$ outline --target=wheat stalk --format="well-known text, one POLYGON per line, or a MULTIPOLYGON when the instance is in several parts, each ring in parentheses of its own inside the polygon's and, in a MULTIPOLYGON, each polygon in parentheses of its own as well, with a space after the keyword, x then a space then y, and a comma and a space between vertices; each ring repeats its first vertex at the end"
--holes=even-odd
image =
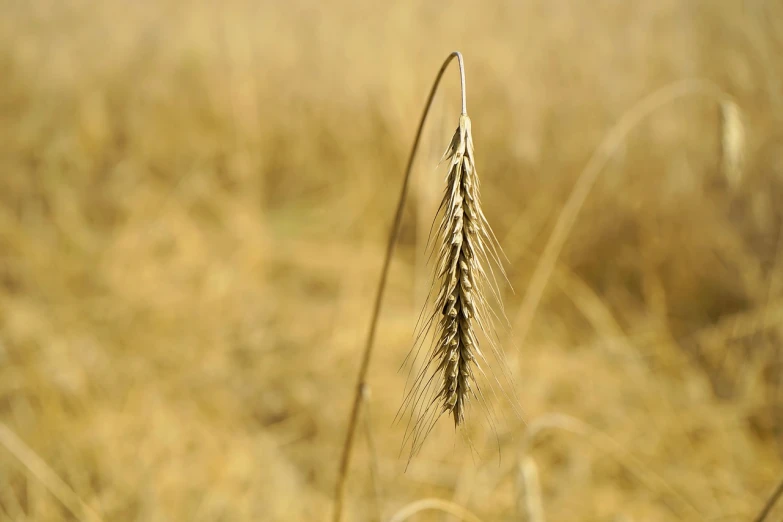
POLYGON ((429 93, 417 130, 408 159, 393 223, 389 237, 377 289, 367 337, 362 356, 350 415, 338 471, 335 493, 335 502, 332 520, 337 522, 341 520, 344 501, 345 485, 348 474, 353 443, 358 421, 360 407, 366 388, 366 379, 373 350, 375 334, 382 304, 391 261, 399 234, 408 187, 413 164, 420 142, 425 121, 444 72, 451 61, 456 58, 459 63, 462 92, 462 114, 466 113, 464 69, 462 55, 458 52, 452 52, 442 64, 429 93))
POLYGON ((495 339, 486 294, 489 289, 501 304, 496 282, 493 287, 485 269, 495 278, 488 261, 493 260, 505 276, 499 259, 497 241, 481 208, 470 119, 467 114, 464 63, 460 52, 452 52, 443 63, 432 86, 421 117, 408 160, 380 277, 366 342, 363 353, 336 484, 333 521, 339 522, 342 515, 345 487, 362 398, 366 390, 366 380, 391 260, 399 233, 413 163, 419 146, 424 125, 442 76, 452 59, 456 58, 459 65, 462 109, 457 130, 443 158, 449 161, 446 190, 441 204, 442 218, 437 234, 439 239, 438 260, 435 281, 439 289, 432 313, 421 329, 418 338, 424 338, 432 325, 437 323, 435 342, 426 363, 418 375, 413 388, 404 402, 401 411, 408 405, 416 420, 402 444, 412 435, 411 458, 418 451, 438 418, 446 412, 452 414, 456 427, 464 422, 467 403, 472 398, 479 398, 487 405, 477 384, 476 372, 483 373, 480 363, 486 361, 478 342, 478 330, 489 338, 494 354, 502 361, 495 339), (422 402, 422 398, 428 396, 430 400, 422 402))
MULTIPOLYGON (((529 282, 525 295, 512 326, 518 343, 524 343, 531 329, 537 309, 562 250, 585 202, 603 169, 631 132, 646 118, 660 108, 674 101, 687 96, 700 95, 708 97, 722 104, 732 101, 730 96, 717 85, 707 80, 697 79, 687 79, 668 84, 650 94, 631 107, 606 134, 577 179, 569 196, 564 204, 529 282)), ((731 135, 729 151, 724 150, 724 156, 730 158, 739 158, 744 139, 738 139, 742 130, 740 114, 738 109, 729 116, 734 123, 725 124, 723 142, 727 140, 726 136, 731 135)))

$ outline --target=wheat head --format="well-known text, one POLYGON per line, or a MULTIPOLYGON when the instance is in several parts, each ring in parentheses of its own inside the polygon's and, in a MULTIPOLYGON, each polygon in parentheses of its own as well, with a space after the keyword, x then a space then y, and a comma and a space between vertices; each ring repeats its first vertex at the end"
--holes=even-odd
POLYGON ((471 395, 471 388, 475 385, 474 368, 479 350, 479 345, 473 323, 482 321, 481 307, 485 304, 479 279, 482 273, 481 258, 486 256, 481 235, 488 225, 482 213, 479 197, 470 120, 467 115, 461 115, 458 129, 445 156, 450 162, 448 173, 447 188, 443 201, 444 213, 439 231, 441 237, 436 279, 440 282, 435 308, 441 315, 436 333, 437 341, 433 355, 439 362, 437 370, 442 371, 443 377, 442 387, 438 395, 443 411, 451 414, 457 427, 464 421, 464 409, 471 395))
POLYGON ((421 323, 417 337, 417 344, 434 328, 432 346, 403 406, 411 408, 414 421, 409 433, 413 455, 418 451, 439 417, 444 414, 451 415, 456 427, 464 423, 468 404, 473 400, 485 401, 476 376, 485 374, 483 368, 487 361, 479 341, 479 331, 487 339, 496 357, 500 358, 494 331, 494 315, 487 298, 491 294, 503 308, 491 263, 496 265, 505 277, 499 257, 499 246, 482 209, 470 117, 462 113, 456 131, 442 161, 448 162, 445 191, 439 208, 440 219, 434 244, 436 263, 431 295, 435 295, 427 320, 421 323))

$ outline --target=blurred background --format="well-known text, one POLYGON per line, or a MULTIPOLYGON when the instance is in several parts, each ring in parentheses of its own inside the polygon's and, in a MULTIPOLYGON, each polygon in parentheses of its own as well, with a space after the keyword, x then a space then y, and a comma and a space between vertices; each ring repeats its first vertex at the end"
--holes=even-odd
MULTIPOLYGON (((503 421, 491 427, 478 415, 460 432, 444 417, 410 467, 401 448, 405 426, 392 422, 402 401, 406 373, 398 370, 412 343, 415 324, 430 282, 424 243, 442 191, 444 171, 435 169, 460 114, 457 67, 449 69, 425 131, 385 299, 347 491, 347 520, 388 520, 415 501, 434 497, 456 503, 484 520, 681 521, 752 520, 783 472, 783 61, 783 5, 773 0, 434 2, 196 1, 3 0, 0 4, 0 521, 227 521, 327 520, 364 337, 405 162, 428 89, 442 61, 452 49, 463 52, 484 209, 506 254, 511 287, 502 289, 511 327, 500 334, 523 415, 519 419, 502 399, 493 404, 503 421), (539 268, 540 257, 591 157, 613 132, 615 139, 555 262, 539 268), (685 79, 683 95, 640 106, 640 100, 685 79), (522 307, 538 266, 545 284, 536 307, 522 307)), ((410 520, 457 520, 429 510, 410 520)))

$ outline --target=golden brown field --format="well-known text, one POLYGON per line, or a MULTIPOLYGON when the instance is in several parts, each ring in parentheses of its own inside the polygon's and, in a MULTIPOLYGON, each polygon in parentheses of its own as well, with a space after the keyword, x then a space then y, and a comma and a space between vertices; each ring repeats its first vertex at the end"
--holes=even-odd
MULTIPOLYGON (((493 404, 501 419, 494 432, 477 413, 463 433, 444 417, 410 467, 400 449, 406 426, 392 423, 403 396, 406 373, 400 372, 431 277, 423 247, 443 186, 443 170, 434 170, 460 114, 456 68, 448 71, 418 157, 370 369, 371 398, 363 414, 351 468, 346 520, 391 520, 413 502, 433 497, 456 503, 484 521, 542 520, 557 521, 752 521, 783 473, 783 4, 772 0, 443 2, 187 1, 6 0, 0 3, 0 521, 327 521, 361 350, 407 153, 432 78, 449 51, 462 50, 485 211, 509 259, 504 300, 513 328, 501 336, 525 418, 515 418, 503 400, 493 404), (662 103, 627 128, 598 174, 554 263, 540 265, 547 242, 595 150, 647 95, 683 79, 715 85, 662 103), (544 282, 539 304, 525 295, 544 282)), ((457 520, 432 509, 407 520, 457 520)))

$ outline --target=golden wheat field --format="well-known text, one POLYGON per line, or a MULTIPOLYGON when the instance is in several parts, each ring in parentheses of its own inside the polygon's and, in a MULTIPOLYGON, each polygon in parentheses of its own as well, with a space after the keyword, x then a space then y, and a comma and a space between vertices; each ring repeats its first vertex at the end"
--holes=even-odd
MULTIPOLYGON (((386 2, 118 0, 1 0, 0 5, 0 521, 330 521, 341 452, 375 293, 407 156, 428 90, 444 58, 457 49, 465 55, 468 101, 484 211, 504 251, 509 284, 499 284, 509 324, 497 334, 510 373, 509 397, 487 396, 495 421, 489 423, 476 403, 460 429, 444 415, 410 463, 404 445, 405 422, 393 422, 407 391, 405 361, 433 275, 425 246, 444 187, 445 169, 437 167, 460 115, 457 67, 447 70, 417 155, 380 319, 346 487, 344 521, 753 521, 783 474, 783 4, 774 0, 566 0, 386 2)), ((766 520, 783 517, 781 505, 766 520)))

